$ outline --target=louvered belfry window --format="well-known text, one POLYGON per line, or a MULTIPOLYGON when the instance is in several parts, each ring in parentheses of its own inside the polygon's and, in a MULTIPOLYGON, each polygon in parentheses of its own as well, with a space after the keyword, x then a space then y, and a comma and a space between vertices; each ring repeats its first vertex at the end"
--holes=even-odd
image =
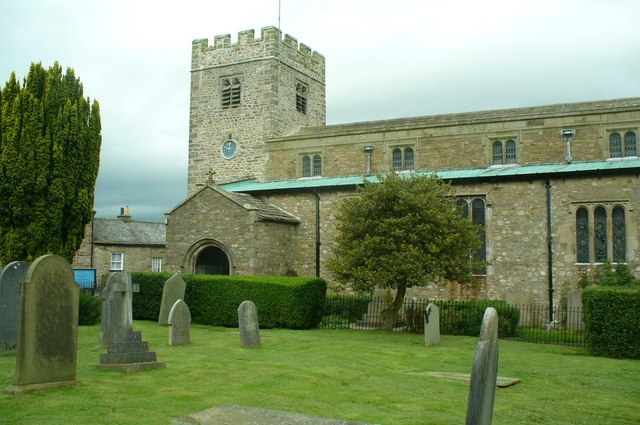
POLYGON ((221 105, 223 109, 234 108, 240 106, 241 100, 241 81, 239 77, 228 77, 222 79, 221 84, 221 105))
POLYGON ((307 84, 300 82, 296 82, 296 111, 306 114, 307 112, 307 101, 308 93, 309 89, 307 84))

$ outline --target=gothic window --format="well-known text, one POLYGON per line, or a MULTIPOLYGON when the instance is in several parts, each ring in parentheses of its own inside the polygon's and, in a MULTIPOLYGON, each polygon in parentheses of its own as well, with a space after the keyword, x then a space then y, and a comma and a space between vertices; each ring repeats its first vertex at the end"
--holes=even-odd
POLYGON ((313 174, 314 176, 318 176, 322 175, 322 163, 321 156, 319 155, 314 155, 313 160, 313 174))
POLYGON ((221 105, 223 109, 234 108, 240 106, 241 96, 241 81, 239 77, 226 77, 221 80, 221 105))
POLYGON ((392 167, 394 171, 414 170, 414 150, 412 147, 398 148, 400 147, 392 149, 392 167))
POLYGON ((601 206, 595 208, 594 213, 594 248, 595 262, 604 262, 608 260, 607 249, 607 216, 605 208, 601 206))
POLYGON ((322 175, 322 160, 321 155, 317 154, 315 155, 304 155, 302 158, 302 176, 305 177, 319 176, 322 175))
POLYGON ((517 164, 516 144, 515 140, 510 139, 505 142, 498 140, 494 141, 492 145, 492 165, 513 164, 517 164))
POLYGON ((636 137, 636 133, 633 131, 628 131, 624 133, 624 137, 618 132, 611 133, 609 137, 609 149, 610 157, 613 158, 632 157, 637 156, 636 137))
POLYGON ((305 177, 310 177, 311 175, 311 159, 308 155, 304 155, 303 157, 302 168, 302 176, 305 177))
POLYGON ((624 156, 628 157, 629 156, 637 156, 636 145, 636 134, 632 131, 627 131, 624 136, 624 156))
MULTIPOLYGON (((462 216, 468 218, 478 229, 481 240, 481 245, 474 255, 477 260, 486 261, 486 228, 485 199, 478 197, 458 197, 455 202, 459 208, 462 216)), ((485 274, 486 270, 477 270, 476 273, 481 274, 485 274)))
POLYGON ((576 263, 601 263, 609 261, 616 263, 626 263, 626 213, 624 207, 620 205, 606 205, 598 204, 591 208, 584 206, 578 207, 576 211, 576 263))
POLYGON ((307 84, 300 82, 296 82, 296 111, 306 114, 307 112, 307 101, 308 93, 309 89, 307 84))
POLYGON ((622 206, 615 206, 612 211, 612 226, 613 262, 620 263, 626 263, 626 233, 625 212, 622 206))
POLYGON ((589 263, 589 214, 587 209, 581 206, 576 213, 576 235, 577 257, 577 263, 589 263))

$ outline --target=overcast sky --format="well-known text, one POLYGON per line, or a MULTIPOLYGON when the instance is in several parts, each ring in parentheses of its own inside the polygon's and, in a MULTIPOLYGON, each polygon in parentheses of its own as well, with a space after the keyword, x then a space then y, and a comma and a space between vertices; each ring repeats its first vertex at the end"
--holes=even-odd
POLYGON ((466 0, 282 0, 279 13, 279 0, 178 0, 2 0, 0 7, 0 82, 4 85, 12 72, 24 79, 32 62, 40 62, 47 68, 57 60, 63 68, 72 67, 84 86, 85 95, 100 102, 102 123, 102 150, 95 202, 97 217, 115 217, 126 204, 135 219, 159 221, 186 196, 191 41, 229 33, 235 43, 239 31, 254 29, 258 38, 262 27, 280 25, 281 29, 326 57, 327 123, 332 124, 415 116, 640 96, 640 0, 466 0))

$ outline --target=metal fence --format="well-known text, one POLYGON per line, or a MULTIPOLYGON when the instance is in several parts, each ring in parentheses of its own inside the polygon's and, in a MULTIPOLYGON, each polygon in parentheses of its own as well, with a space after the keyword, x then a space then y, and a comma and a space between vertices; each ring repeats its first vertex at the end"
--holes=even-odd
MULTIPOLYGON (((424 329, 424 316, 427 305, 432 301, 439 306, 440 328, 441 333, 447 335, 463 335, 478 336, 484 311, 489 306, 495 307, 499 315, 499 338, 531 342, 581 346, 586 346, 585 331, 581 309, 577 307, 571 308, 556 306, 550 314, 548 306, 540 305, 522 305, 510 306, 501 301, 471 301, 467 302, 449 301, 436 301, 411 299, 404 302, 397 318, 392 325, 395 332, 423 333, 424 329)), ((325 304, 325 314, 319 326, 321 328, 380 329, 382 325, 381 314, 387 302, 382 298, 367 296, 333 295, 327 297, 325 304)))

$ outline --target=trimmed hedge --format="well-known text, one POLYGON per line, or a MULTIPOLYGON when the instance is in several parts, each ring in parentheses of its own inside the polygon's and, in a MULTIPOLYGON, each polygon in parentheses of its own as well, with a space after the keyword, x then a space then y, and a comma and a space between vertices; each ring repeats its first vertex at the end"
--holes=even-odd
POLYGON ((80 291, 79 298, 79 304, 78 325, 83 326, 88 326, 97 324, 101 322, 102 299, 99 298, 87 293, 80 291))
MULTIPOLYGON (((326 293, 326 282, 319 278, 309 278, 258 276, 188 275, 182 274, 186 284, 185 301, 189 307, 193 322, 207 325, 231 327, 238 327, 237 307, 245 300, 253 300, 258 310, 260 328, 279 328, 306 329, 316 327, 322 318, 326 293)), ((134 318, 145 320, 158 320, 164 282, 173 274, 167 273, 132 273, 132 282, 140 285, 140 295, 134 296, 133 303, 134 318)))
POLYGON ((586 332, 586 338, 589 348, 594 354, 618 358, 640 358, 640 291, 636 289, 610 287, 589 287, 584 289, 582 297, 586 332))

